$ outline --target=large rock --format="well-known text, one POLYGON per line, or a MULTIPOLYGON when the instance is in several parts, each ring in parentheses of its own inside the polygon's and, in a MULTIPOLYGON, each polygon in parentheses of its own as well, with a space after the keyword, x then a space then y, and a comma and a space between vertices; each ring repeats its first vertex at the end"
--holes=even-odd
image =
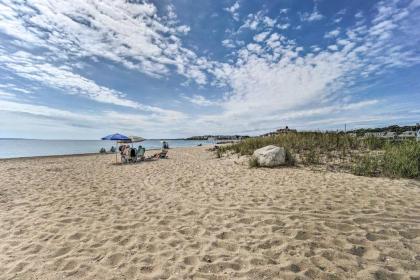
POLYGON ((259 166, 269 167, 273 167, 286 164, 286 152, 284 148, 282 147, 278 147, 273 145, 269 145, 259 149, 255 150, 252 156, 257 162, 259 166))

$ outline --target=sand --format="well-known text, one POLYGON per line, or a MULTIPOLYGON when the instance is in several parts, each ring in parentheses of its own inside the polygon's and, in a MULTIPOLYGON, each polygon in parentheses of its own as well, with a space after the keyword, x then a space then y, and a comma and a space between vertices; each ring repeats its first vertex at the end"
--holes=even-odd
POLYGON ((359 177, 344 173, 316 172, 301 168, 251 169, 230 159, 217 159, 203 147, 169 150, 170 159, 129 165, 113 165, 113 155, 5 160, 0 161, 0 279, 420 279, 420 185, 418 181, 359 177))

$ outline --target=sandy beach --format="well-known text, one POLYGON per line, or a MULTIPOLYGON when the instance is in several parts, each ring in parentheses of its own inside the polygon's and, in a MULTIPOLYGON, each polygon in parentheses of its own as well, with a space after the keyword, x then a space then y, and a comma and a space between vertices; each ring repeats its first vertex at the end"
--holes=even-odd
POLYGON ((113 165, 114 155, 102 155, 4 160, 0 161, 0 279, 420 279, 420 181, 360 177, 348 174, 308 170, 304 168, 251 169, 235 159, 217 158, 203 147, 172 149, 169 153, 169 159, 126 165, 113 165))

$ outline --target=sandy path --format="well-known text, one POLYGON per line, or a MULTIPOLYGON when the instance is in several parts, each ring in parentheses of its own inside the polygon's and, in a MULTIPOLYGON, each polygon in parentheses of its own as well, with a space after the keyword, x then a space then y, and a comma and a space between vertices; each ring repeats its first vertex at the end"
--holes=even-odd
POLYGON ((283 279, 420 279, 420 185, 419 181, 358 177, 343 173, 315 172, 294 168, 270 169, 250 169, 226 159, 216 159, 202 148, 170 150, 170 159, 125 166, 112 165, 113 155, 77 157, 31 159, 0 161, 0 279, 283 279))

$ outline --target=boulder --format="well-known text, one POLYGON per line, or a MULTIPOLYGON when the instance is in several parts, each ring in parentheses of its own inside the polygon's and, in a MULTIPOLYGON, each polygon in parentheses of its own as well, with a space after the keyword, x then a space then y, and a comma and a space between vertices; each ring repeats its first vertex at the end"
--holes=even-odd
POLYGON ((259 149, 255 150, 252 156, 257 162, 259 166, 268 167, 273 167, 282 165, 286 164, 286 150, 282 147, 278 147, 273 145, 269 145, 259 149))

